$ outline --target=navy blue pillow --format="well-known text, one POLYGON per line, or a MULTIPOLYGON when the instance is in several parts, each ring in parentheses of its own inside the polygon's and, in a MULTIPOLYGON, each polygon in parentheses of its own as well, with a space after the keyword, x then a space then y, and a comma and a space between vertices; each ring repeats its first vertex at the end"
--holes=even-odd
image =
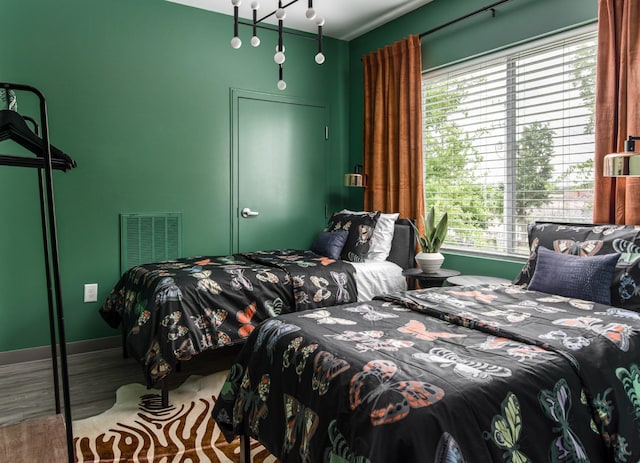
POLYGON ((319 232, 311 246, 311 250, 317 254, 329 257, 335 260, 339 259, 342 251, 349 235, 349 231, 345 230, 340 230, 333 232, 319 232))
POLYGON ((349 232, 348 237, 341 254, 341 259, 352 262, 364 262, 369 250, 373 234, 380 215, 379 210, 374 212, 352 213, 345 213, 341 212, 333 214, 329 221, 326 231, 332 231, 345 230, 349 232))
POLYGON ((528 290, 535 290, 551 294, 591 301, 611 305, 611 288, 615 267, 620 257, 619 253, 590 256, 580 256, 555 252, 542 246, 538 246, 536 267, 532 278, 528 286, 528 290))

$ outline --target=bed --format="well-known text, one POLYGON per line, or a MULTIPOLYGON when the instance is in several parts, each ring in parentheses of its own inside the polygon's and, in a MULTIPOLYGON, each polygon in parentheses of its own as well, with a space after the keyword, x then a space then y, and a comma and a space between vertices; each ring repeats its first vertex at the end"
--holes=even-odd
POLYGON ((148 387, 166 378, 177 366, 202 352, 243 343, 256 325, 268 318, 290 312, 368 300, 376 295, 407 287, 401 270, 414 265, 415 239, 409 221, 392 214, 342 211, 331 216, 327 230, 320 232, 309 250, 293 250, 289 249, 240 253, 229 256, 200 256, 135 266, 124 273, 99 310, 102 317, 110 326, 122 329, 126 352, 141 363, 148 387))
POLYGON ((265 321, 255 329, 236 358, 212 414, 227 439, 240 435, 244 442, 243 462, 248 460, 247 436, 257 439, 282 462, 390 462, 394 461, 461 462, 632 462, 640 459, 640 284, 640 227, 627 226, 538 223, 529 226, 530 257, 513 284, 432 288, 377 296, 374 300, 283 315, 265 321))

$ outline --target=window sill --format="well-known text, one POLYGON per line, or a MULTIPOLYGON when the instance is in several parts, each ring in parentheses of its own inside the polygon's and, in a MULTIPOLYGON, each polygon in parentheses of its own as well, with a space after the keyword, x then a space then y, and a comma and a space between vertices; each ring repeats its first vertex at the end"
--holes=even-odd
POLYGON ((469 248, 447 248, 443 247, 440 251, 444 254, 454 255, 466 257, 478 258, 497 261, 523 264, 528 261, 528 256, 502 255, 489 252, 476 250, 469 248))

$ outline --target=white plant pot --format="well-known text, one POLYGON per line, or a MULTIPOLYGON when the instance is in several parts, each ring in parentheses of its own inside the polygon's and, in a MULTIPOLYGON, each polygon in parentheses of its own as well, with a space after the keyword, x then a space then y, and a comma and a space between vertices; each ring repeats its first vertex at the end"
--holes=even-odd
POLYGON ((424 273, 433 273, 439 270, 441 266, 444 261, 444 256, 440 253, 427 253, 421 252, 415 255, 415 260, 416 262, 424 273))

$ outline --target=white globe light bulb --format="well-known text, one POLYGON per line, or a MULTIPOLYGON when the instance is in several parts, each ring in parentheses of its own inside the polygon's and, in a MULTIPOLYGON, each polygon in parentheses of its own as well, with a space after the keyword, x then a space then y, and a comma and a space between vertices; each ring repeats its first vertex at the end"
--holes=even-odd
POLYGON ((317 26, 324 26, 325 22, 324 18, 320 17, 318 17, 318 19, 316 21, 317 26))
POLYGON ((232 38, 231 43, 232 48, 237 49, 238 49, 241 47, 242 43, 241 39, 238 37, 236 36, 232 38))
POLYGON ((278 64, 282 64, 284 63, 286 58, 284 53, 279 51, 274 56, 274 61, 278 64))
POLYGON ((306 11, 306 17, 308 20, 312 20, 315 18, 316 14, 315 10, 312 8, 308 8, 306 11))
POLYGON ((283 90, 285 90, 287 85, 285 81, 283 80, 279 80, 277 84, 277 88, 282 91, 283 90))
POLYGON ((260 40, 257 36, 253 36, 251 39, 251 45, 254 47, 258 47, 260 44, 260 40))
POLYGON ((324 57, 323 53, 320 52, 315 55, 315 60, 317 64, 323 64, 325 60, 325 55, 324 57))
POLYGON ((233 6, 240 6, 241 4, 241 0, 232 0, 231 2, 233 6))
POLYGON ((286 17, 286 13, 285 9, 281 8, 280 8, 276 10, 276 18, 279 20, 284 20, 286 17))
POLYGON ((251 8, 252 10, 256 10, 259 9, 259 2, 255 1, 254 0, 251 4, 251 8))

